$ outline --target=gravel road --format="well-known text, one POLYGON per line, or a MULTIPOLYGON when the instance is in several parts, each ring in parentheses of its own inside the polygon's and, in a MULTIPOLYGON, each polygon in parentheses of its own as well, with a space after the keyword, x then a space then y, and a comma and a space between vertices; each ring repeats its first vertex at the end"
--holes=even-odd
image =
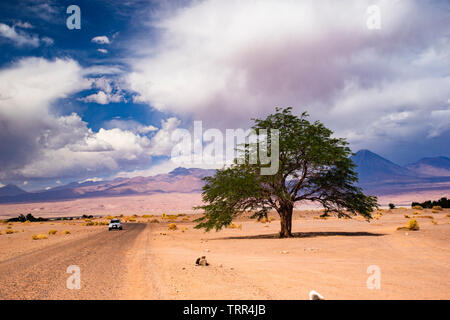
POLYGON ((105 231, 77 240, 70 240, 61 244, 56 244, 31 253, 18 256, 0 263, 0 299, 126 299, 127 291, 126 275, 127 269, 126 260, 129 250, 133 248, 136 238, 145 229, 145 224, 124 224, 124 231, 105 231), (68 289, 66 283, 71 274, 65 272, 70 265, 77 265, 80 269, 81 289, 68 289))

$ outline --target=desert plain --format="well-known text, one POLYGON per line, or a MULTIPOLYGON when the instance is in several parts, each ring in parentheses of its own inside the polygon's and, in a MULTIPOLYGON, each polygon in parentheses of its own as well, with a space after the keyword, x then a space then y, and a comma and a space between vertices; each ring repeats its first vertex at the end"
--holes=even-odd
POLYGON ((322 218, 320 210, 295 210, 293 224, 294 238, 284 239, 277 238, 280 226, 276 213, 270 213, 268 221, 259 222, 244 216, 236 219, 231 227, 218 231, 205 232, 194 228, 199 213, 148 214, 124 215, 120 217, 124 223, 124 231, 109 231, 105 224, 110 217, 103 215, 92 219, 56 220, 41 222, 0 223, 0 299, 301 299, 307 299, 310 291, 315 290, 328 299, 450 299, 450 210, 378 209, 370 223, 359 216, 352 219, 322 218), (67 289, 67 281, 70 276, 66 269, 71 265, 80 266, 80 289, 67 289), (371 275, 370 265, 379 269, 379 288, 369 288, 367 282, 371 275), (419 223, 419 230, 415 231, 402 229, 412 217, 419 223), (196 266, 195 260, 204 255, 210 266, 196 266), (32 235, 45 234, 47 239, 33 240, 32 235), (56 230, 56 234, 49 234, 49 230, 56 230))

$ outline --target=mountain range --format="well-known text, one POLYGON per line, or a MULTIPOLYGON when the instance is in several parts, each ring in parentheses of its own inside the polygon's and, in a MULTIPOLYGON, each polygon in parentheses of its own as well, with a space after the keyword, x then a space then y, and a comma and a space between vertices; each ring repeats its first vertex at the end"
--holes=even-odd
MULTIPOLYGON (((73 182, 63 186, 55 187, 51 189, 32 192, 27 192, 14 185, 10 184, 0 188, 0 203, 11 203, 40 202, 95 197, 104 197, 178 192, 185 193, 200 193, 203 185, 202 178, 214 174, 215 170, 194 168, 187 169, 179 167, 169 173, 146 177, 119 178, 109 181, 103 181, 73 182)), ((368 150, 360 150, 352 157, 359 177, 359 185, 367 193, 375 195, 392 194, 405 192, 429 190, 450 190, 450 158, 444 157, 424 158, 414 163, 403 166, 394 163, 368 150)))

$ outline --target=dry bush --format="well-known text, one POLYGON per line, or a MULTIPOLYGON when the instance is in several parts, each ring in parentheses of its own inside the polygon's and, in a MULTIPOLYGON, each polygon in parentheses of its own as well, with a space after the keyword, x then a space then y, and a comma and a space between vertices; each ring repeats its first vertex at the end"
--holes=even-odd
POLYGON ((259 222, 263 223, 267 223, 267 219, 264 217, 260 219, 259 222))
POLYGON ((374 218, 376 220, 380 219, 382 216, 382 214, 379 214, 379 213, 375 215, 374 218))
POLYGON ((412 209, 419 210, 423 210, 423 207, 419 205, 416 205, 412 207, 412 209))
POLYGON ((62 234, 67 235, 67 234, 71 234, 72 233, 68 230, 66 230, 62 232, 62 234))
POLYGON ((187 229, 188 231, 188 227, 184 227, 182 229, 181 227, 181 231, 184 233, 187 229))
POLYGON ((88 221, 82 225, 87 226, 94 226, 95 224, 95 223, 91 221, 88 221))
POLYGON ((94 225, 98 226, 109 225, 109 222, 105 221, 97 221, 93 223, 95 224, 94 225))
POLYGON ((7 229, 5 232, 5 234, 12 234, 18 232, 15 230, 11 229, 7 229))
POLYGON ((183 219, 181 220, 186 221, 190 221, 189 217, 183 217, 183 219))
POLYGON ((406 227, 410 230, 414 231, 419 230, 419 225, 417 221, 418 220, 412 219, 410 219, 407 224, 406 227))
POLYGON ((48 239, 48 236, 44 234, 34 234, 33 236, 32 234, 32 239, 35 240, 39 240, 48 239))
POLYGON ((433 223, 431 224, 437 225, 437 222, 434 220, 430 221, 433 223))
POLYGON ((105 219, 110 220, 114 219, 114 217, 110 215, 109 215, 105 217, 105 219))
POLYGON ((412 214, 416 215, 420 215, 422 213, 420 211, 416 211, 412 214))
POLYGON ((424 216, 420 215, 422 216, 417 216, 417 218, 421 218, 434 219, 434 217, 433 216, 425 215, 424 216))
POLYGON ((177 225, 174 223, 170 223, 168 226, 168 230, 173 230, 171 231, 176 230, 177 230, 177 225))
POLYGON ((187 216, 186 215, 186 214, 181 213, 181 214, 176 215, 179 217, 187 216))
POLYGON ((151 218, 154 216, 152 215, 144 215, 141 217, 146 218, 151 218))
POLYGON ((441 211, 433 209, 432 208, 432 213, 438 213, 441 211))
POLYGON ((159 220, 157 219, 153 219, 148 222, 152 223, 159 223, 159 220))
POLYGON ((48 234, 51 235, 55 235, 57 232, 57 230, 53 229, 52 229, 48 231, 48 234))
POLYGON ((177 215, 169 215, 168 214, 167 219, 172 220, 176 220, 177 219, 177 215))
POLYGON ((23 223, 28 223, 26 224, 31 223, 31 221, 27 220, 23 223))
POLYGON ((434 206, 433 205, 432 210, 441 211, 444 209, 440 206, 434 206))
POLYGON ((446 217, 450 217, 450 214, 446 214, 446 217))
POLYGON ((406 218, 410 218, 410 216, 406 214, 403 216, 406 218))

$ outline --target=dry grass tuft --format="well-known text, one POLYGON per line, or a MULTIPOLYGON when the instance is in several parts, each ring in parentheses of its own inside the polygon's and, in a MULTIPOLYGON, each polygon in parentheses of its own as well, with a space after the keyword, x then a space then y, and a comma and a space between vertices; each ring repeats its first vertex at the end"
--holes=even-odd
POLYGON ((159 223, 159 220, 155 218, 155 219, 150 220, 149 222, 152 223, 159 223))
POLYGON ((440 206, 434 206, 433 205, 432 210, 441 211, 444 209, 440 206))
POLYGON ((417 218, 421 218, 434 219, 434 217, 433 216, 425 215, 424 216, 420 215, 422 216, 417 216, 417 218))
POLYGON ((152 215, 144 215, 141 217, 146 218, 151 218, 154 216, 152 215))
POLYGON ((18 232, 18 231, 11 229, 7 229, 5 232, 5 234, 12 234, 18 232))
POLYGON ((52 229, 48 231, 48 234, 51 235, 55 235, 57 232, 57 230, 53 229, 52 229))
POLYGON ((412 209, 419 210, 423 210, 423 207, 419 205, 416 205, 412 207, 412 209))
POLYGON ((32 239, 35 240, 39 240, 48 239, 48 236, 44 234, 34 234, 33 236, 32 234, 32 239))
POLYGON ((406 218, 410 218, 410 216, 406 214, 403 216, 406 218))
POLYGON ((412 219, 410 219, 407 224, 406 227, 410 230, 415 231, 419 230, 419 225, 417 221, 418 220, 412 219))
POLYGON ((420 211, 416 211, 412 214, 416 215, 420 215, 422 213, 420 211))
POLYGON ((178 229, 176 224, 174 223, 170 223, 168 226, 168 230, 169 230, 173 231, 178 229))
POLYGON ((71 232, 67 230, 66 230, 62 232, 62 234, 67 235, 67 234, 71 234, 71 232))

